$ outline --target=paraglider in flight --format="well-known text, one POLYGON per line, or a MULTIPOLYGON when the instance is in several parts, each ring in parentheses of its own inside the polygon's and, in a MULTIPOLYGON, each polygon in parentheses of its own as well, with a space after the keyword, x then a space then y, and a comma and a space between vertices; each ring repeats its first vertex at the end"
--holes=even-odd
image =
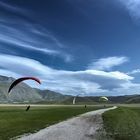
POLYGON ((18 79, 17 79, 13 82, 9 88, 8 93, 10 93, 10 92, 16 85, 25 80, 33 80, 40 84, 41 84, 40 80, 38 78, 32 77, 23 77, 18 79))
POLYGON ((104 96, 103 96, 99 98, 99 101, 106 102, 108 101, 108 98, 104 96))
MULTIPOLYGON (((104 103, 109 101, 107 97, 103 96, 99 98, 100 103, 101 102, 105 102, 104 103)), ((106 107, 105 103, 104 106, 105 107, 106 107)))
POLYGON ((76 98, 75 96, 73 100, 73 106, 75 104, 76 98))
POLYGON ((73 99, 73 106, 76 102, 76 98, 81 94, 76 95, 73 99))

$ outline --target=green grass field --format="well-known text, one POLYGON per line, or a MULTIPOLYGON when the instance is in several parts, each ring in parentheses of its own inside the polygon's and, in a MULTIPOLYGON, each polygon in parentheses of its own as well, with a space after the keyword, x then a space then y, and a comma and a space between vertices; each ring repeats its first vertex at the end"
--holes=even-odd
POLYGON ((140 107, 118 107, 117 109, 106 112, 103 115, 104 127, 106 131, 108 136, 115 140, 140 140, 140 107))
POLYGON ((0 140, 7 140, 16 136, 26 133, 34 132, 38 130, 53 124, 72 117, 83 113, 101 108, 102 107, 96 106, 98 107, 88 106, 85 110, 84 106, 37 106, 31 106, 31 108, 27 113, 25 110, 26 107, 24 106, 9 106, 5 107, 0 106, 0 140))

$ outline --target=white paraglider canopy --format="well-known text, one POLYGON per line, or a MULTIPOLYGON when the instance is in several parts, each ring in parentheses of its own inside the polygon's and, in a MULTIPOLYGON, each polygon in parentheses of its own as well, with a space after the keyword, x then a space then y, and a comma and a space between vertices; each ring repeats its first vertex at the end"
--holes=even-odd
POLYGON ((107 102, 108 100, 108 98, 104 96, 103 96, 99 98, 99 101, 107 102))

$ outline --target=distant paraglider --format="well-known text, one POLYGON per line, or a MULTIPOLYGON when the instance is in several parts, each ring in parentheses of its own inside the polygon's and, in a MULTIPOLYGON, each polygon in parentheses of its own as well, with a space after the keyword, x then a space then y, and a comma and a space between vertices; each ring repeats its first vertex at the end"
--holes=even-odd
MULTIPOLYGON (((104 103, 109 101, 107 97, 103 96, 99 98, 100 103, 101 102, 105 102, 104 103)), ((103 106, 106 107, 106 105, 103 106)))
POLYGON ((8 92, 10 95, 10 92, 16 85, 25 80, 33 80, 40 84, 41 84, 40 80, 38 78, 32 77, 23 77, 18 79, 17 79, 13 82, 9 88, 8 92))
POLYGON ((99 101, 102 102, 107 102, 108 100, 108 98, 104 96, 103 96, 99 98, 99 101))
POLYGON ((76 98, 81 94, 76 95, 73 99, 73 102, 72 102, 74 106, 76 103, 76 98))

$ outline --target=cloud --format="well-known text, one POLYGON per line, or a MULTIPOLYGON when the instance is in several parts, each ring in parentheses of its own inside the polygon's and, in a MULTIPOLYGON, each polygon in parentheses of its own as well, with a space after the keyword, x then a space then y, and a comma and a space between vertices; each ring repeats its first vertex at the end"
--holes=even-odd
POLYGON ((126 84, 122 85, 122 88, 118 88, 114 89, 108 93, 110 94, 108 95, 115 95, 117 92, 117 95, 127 95, 140 94, 140 84, 136 83, 128 82, 129 83, 124 83, 126 84))
MULTIPOLYGON (((22 7, 18 5, 18 6, 14 4, 8 4, 10 3, 0 1, 0 7, 8 11, 9 12, 8 16, 1 14, 1 20, 0 18, 1 23, 0 24, 2 24, 6 26, 6 28, 7 28, 11 31, 12 27, 14 27, 14 25, 18 25, 14 28, 15 30, 15 32, 10 33, 13 34, 18 33, 17 36, 20 37, 24 35, 25 38, 33 39, 31 35, 32 34, 36 35, 37 36, 45 37, 47 41, 49 39, 57 45, 57 47, 63 48, 64 46, 58 39, 56 36, 54 36, 52 32, 45 27, 42 26, 32 19, 32 14, 30 13, 34 12, 30 10, 25 8, 26 7, 22 8, 22 7), (18 15, 15 20, 15 14, 18 15), (13 14, 10 13, 12 12, 13 14), (28 30, 28 35, 27 33, 28 30), (24 32, 25 31, 27 32, 24 32)), ((3 13, 5 12, 4 10, 3 13)), ((6 13, 7 15, 7 12, 6 13)))
POLYGON ((132 74, 136 74, 140 73, 140 69, 134 69, 136 70, 131 70, 133 71, 126 73, 130 75, 132 74))
POLYGON ((120 65, 128 61, 128 58, 126 57, 119 57, 115 56, 113 57, 109 57, 98 59, 99 60, 92 62, 93 63, 89 64, 88 69, 92 69, 105 70, 110 70, 112 67, 120 65))
POLYGON ((132 17, 136 19, 139 19, 140 17, 140 0, 119 0, 126 8, 129 12, 132 17))
MULTIPOLYGON (((73 71, 59 70, 53 69, 45 65, 44 65, 37 61, 32 59, 17 56, 1 54, 0 57, 0 74, 7 76, 12 76, 15 78, 17 78, 21 76, 35 76, 41 79, 42 83, 42 84, 39 88, 45 89, 49 89, 55 91, 60 92, 64 94, 75 95, 80 93, 84 95, 101 95, 108 94, 116 89, 124 89, 122 88, 127 87, 132 88, 130 87, 135 85, 132 83, 133 77, 130 76, 124 73, 117 71, 107 72, 99 70, 93 70, 73 71)), ((26 82, 29 84, 34 87, 38 86, 36 85, 32 82, 26 82)), ((115 96, 117 93, 116 91, 115 96)))
POLYGON ((0 34, 0 42, 2 42, 8 44, 15 45, 17 47, 21 48, 22 47, 28 50, 31 50, 40 52, 51 55, 55 55, 61 53, 59 51, 53 50, 46 48, 42 48, 36 47, 29 42, 27 42, 21 39, 19 39, 13 36, 7 36, 3 34, 0 34))
MULTIPOLYGON (((6 47, 12 47, 13 46, 20 49, 24 48, 24 49, 38 52, 44 54, 55 56, 62 58, 64 62, 70 62, 73 60, 73 56, 63 51, 63 44, 60 43, 52 34, 42 27, 41 27, 38 25, 34 26, 30 24, 25 22, 21 23, 22 24, 22 28, 17 25, 15 28, 15 23, 6 23, 2 21, 0 23, 0 31, 1 29, 0 36, 0 41, 1 43, 5 43, 6 45, 6 47)), ((21 21, 19 21, 18 20, 19 26, 21 21)), ((0 47, 5 47, 5 46, 1 45, 0 47)))
POLYGON ((50 56, 47 58, 51 59, 51 58, 56 60, 57 59, 61 60, 61 62, 69 63, 73 61, 74 59, 73 55, 68 53, 65 51, 67 46, 67 45, 62 43, 56 35, 54 35, 48 27, 45 27, 35 21, 32 18, 33 11, 30 9, 23 8, 14 4, 10 4, 6 2, 0 2, 0 7, 2 11, 0 22, 0 48, 2 53, 6 53, 19 55, 23 53, 24 52, 27 56, 30 52, 34 54, 34 56, 42 55, 42 57, 50 56), (9 16, 4 16, 7 15, 9 16), (8 50, 7 52, 5 51, 8 50))
POLYGON ((0 7, 1 7, 9 11, 17 13, 22 13, 23 14, 24 12, 24 15, 26 11, 27 13, 27 10, 17 7, 16 6, 10 5, 4 2, 0 1, 0 7))

